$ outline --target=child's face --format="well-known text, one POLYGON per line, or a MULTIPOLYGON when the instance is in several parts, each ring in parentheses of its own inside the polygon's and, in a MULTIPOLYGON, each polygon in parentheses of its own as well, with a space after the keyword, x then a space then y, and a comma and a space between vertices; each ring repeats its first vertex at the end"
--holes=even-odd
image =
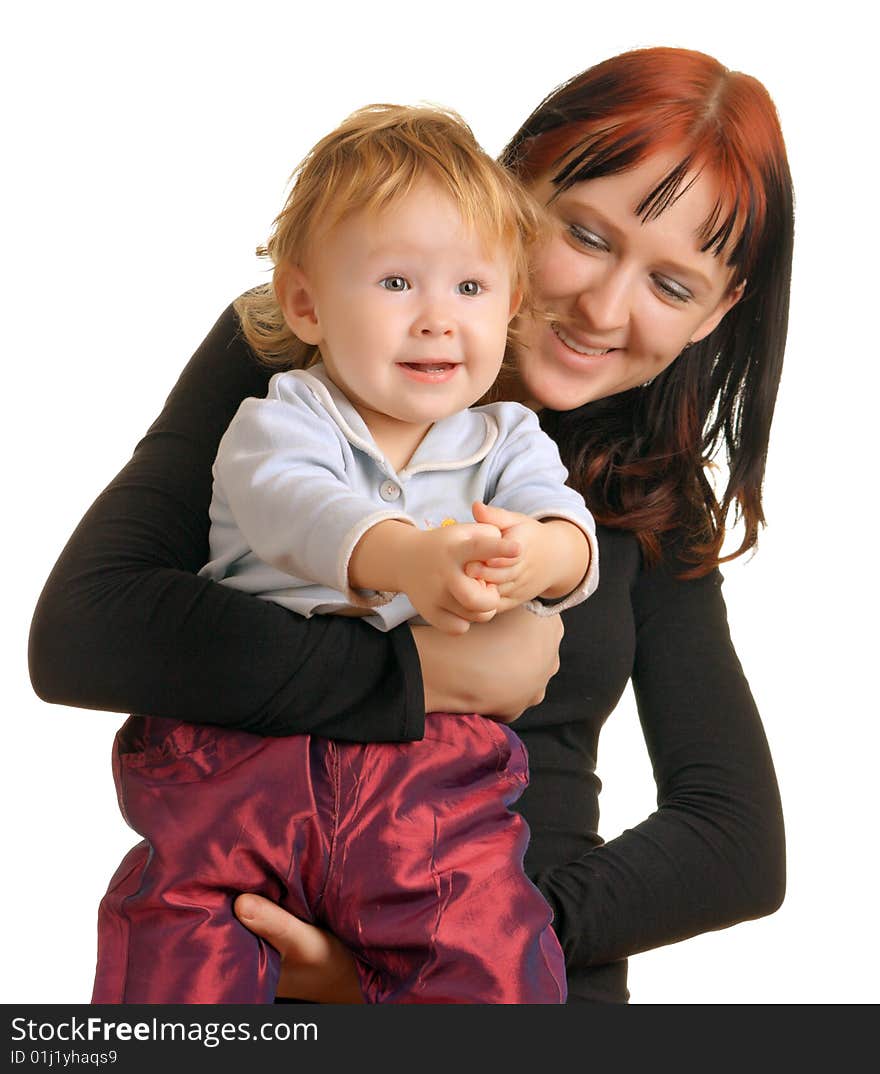
POLYGON ((504 354, 508 325, 520 301, 512 292, 510 260, 502 250, 486 250, 479 236, 464 224, 453 202, 433 184, 424 181, 398 202, 377 214, 358 213, 346 218, 318 241, 298 287, 290 282, 282 290, 282 302, 292 328, 307 342, 318 344, 328 372, 369 424, 370 412, 410 424, 428 424, 470 406, 484 394, 496 378, 504 354))

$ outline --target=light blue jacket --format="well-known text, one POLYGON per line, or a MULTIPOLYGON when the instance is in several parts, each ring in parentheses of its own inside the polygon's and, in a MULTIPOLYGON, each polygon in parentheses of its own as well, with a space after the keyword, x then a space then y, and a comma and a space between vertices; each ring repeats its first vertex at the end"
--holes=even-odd
POLYGON ((567 474, 554 443, 540 428, 535 414, 521 405, 507 402, 468 409, 434 424, 402 471, 395 471, 376 446, 363 419, 319 364, 308 369, 279 373, 270 380, 266 399, 245 398, 220 443, 215 464, 210 537, 210 559, 200 574, 280 604, 305 616, 353 608, 371 608, 367 620, 384 631, 418 615, 405 595, 353 590, 348 585, 348 562, 357 543, 369 528, 386 519, 405 520, 421 528, 435 528, 448 519, 472 523, 471 503, 477 500, 537 518, 556 517, 572 521, 586 533, 591 545, 591 565, 581 585, 565 599, 553 603, 531 602, 527 606, 538 614, 552 614, 584 600, 598 583, 598 555, 594 522, 580 495, 564 484, 567 474))

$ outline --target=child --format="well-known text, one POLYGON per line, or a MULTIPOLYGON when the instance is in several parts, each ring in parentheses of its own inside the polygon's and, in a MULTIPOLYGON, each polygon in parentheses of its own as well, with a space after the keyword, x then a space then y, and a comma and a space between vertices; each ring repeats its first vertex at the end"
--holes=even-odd
MULTIPOLYGON (((305 614, 358 614, 384 630, 416 616, 452 634, 522 603, 538 614, 554 614, 589 595, 597 581, 594 526, 581 498, 564 485, 565 469, 532 412, 511 402, 467 409, 487 393, 501 367, 509 323, 519 307, 527 281, 526 248, 539 232, 529 199, 479 147, 459 118, 435 110, 377 106, 357 112, 316 147, 302 165, 267 250, 275 264, 274 285, 242 297, 238 312, 253 348, 289 366, 320 354, 321 362, 273 376, 266 399, 246 399, 218 447, 211 513, 211 558, 202 573, 305 614)), ((324 923, 358 954, 362 991, 367 1002, 565 1002, 564 965, 547 904, 522 872, 526 823, 507 808, 523 791, 528 775, 523 747, 510 729, 485 717, 432 713, 418 743, 355 745, 306 736, 275 739, 146 717, 132 717, 119 734, 113 764, 125 820, 147 838, 121 865, 101 906, 95 1002, 272 1002, 278 977, 278 955, 237 923, 231 904, 239 891, 258 891, 305 919, 324 923)))

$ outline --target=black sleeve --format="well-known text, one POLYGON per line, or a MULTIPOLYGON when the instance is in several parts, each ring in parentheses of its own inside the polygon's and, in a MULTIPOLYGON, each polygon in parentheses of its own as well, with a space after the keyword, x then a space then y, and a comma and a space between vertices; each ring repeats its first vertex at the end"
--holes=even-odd
POLYGON ((775 911, 783 900, 785 881, 784 831, 776 778, 762 725, 729 635, 719 572, 687 582, 674 577, 681 564, 673 562, 642 574, 633 594, 637 645, 632 681, 658 790, 658 809, 648 819, 574 862, 546 871, 534 878, 555 911, 555 924, 570 967, 596 965, 775 911))
POLYGON ((231 305, 222 315, 180 377, 161 414, 136 449, 132 459, 97 499, 66 545, 41 594, 30 629, 29 660, 33 688, 43 700, 79 707, 147 713, 277 735, 309 732, 352 741, 404 741, 420 738, 424 730, 423 692, 417 652, 408 625, 385 634, 356 619, 328 616, 304 619, 276 605, 195 576, 207 558, 212 465, 220 438, 244 396, 264 394, 270 373, 256 362, 238 330, 238 319, 231 305))

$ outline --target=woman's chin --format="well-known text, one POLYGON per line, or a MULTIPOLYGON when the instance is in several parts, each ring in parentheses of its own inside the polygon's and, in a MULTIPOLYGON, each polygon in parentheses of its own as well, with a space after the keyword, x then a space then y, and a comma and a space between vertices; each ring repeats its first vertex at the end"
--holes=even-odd
POLYGON ((519 367, 521 379, 529 397, 535 400, 543 407, 558 411, 572 410, 622 389, 614 387, 605 369, 593 368, 577 372, 561 364, 550 356, 536 354, 533 350, 522 356, 519 367))

